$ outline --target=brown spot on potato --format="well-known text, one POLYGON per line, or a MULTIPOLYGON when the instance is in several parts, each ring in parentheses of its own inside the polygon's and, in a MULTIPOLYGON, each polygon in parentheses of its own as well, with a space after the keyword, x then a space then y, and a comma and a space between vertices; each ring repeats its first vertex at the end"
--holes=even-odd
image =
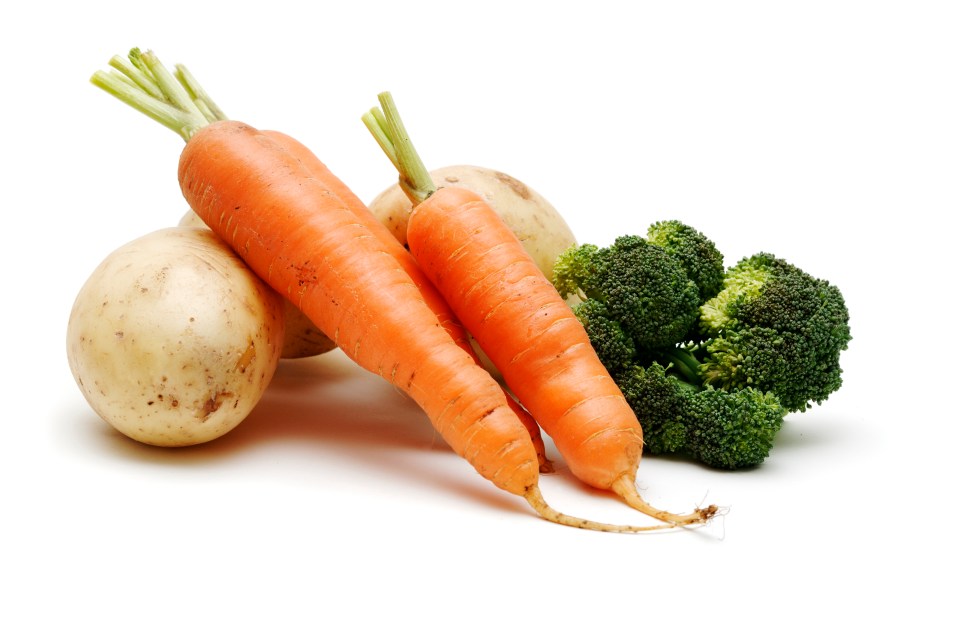
POLYGON ((205 420, 219 409, 223 403, 225 398, 233 397, 232 392, 223 392, 218 390, 211 395, 205 402, 202 408, 202 415, 201 419, 205 420))
POLYGON ((499 181, 513 190, 517 195, 523 199, 528 200, 532 197, 529 188, 522 182, 504 173, 498 171, 494 171, 494 174, 499 181))
POLYGON ((246 368, 254 360, 256 353, 255 343, 251 340, 245 352, 243 353, 238 361, 235 369, 242 373, 244 372, 246 368))

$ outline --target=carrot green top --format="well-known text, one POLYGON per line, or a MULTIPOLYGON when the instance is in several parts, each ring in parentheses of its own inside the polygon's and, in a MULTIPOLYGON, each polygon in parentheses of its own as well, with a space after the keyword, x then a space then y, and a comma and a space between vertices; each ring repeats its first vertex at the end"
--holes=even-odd
POLYGON ((186 141, 199 129, 214 121, 228 119, 222 110, 217 106, 192 75, 183 65, 176 65, 174 74, 170 72, 152 52, 133 48, 126 59, 118 55, 113 57, 109 63, 113 70, 95 72, 90 81, 127 104, 176 132, 186 141))
POLYGON ((378 95, 380 107, 374 107, 362 116, 362 120, 399 173, 399 184, 413 204, 417 205, 426 199, 437 189, 428 171, 413 145, 400 117, 399 112, 390 93, 384 91, 378 95))

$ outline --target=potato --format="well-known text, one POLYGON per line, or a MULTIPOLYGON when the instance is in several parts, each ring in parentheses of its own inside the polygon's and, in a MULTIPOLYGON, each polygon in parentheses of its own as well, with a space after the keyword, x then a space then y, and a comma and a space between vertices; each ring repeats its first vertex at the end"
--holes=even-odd
MULTIPOLYGON (((325 353, 335 349, 336 345, 301 311, 292 303, 283 298, 283 310, 285 325, 285 334, 281 357, 289 359, 313 356, 325 353)), ((198 215, 192 210, 187 210, 180 220, 179 225, 185 227, 208 227, 198 215)))
MULTIPOLYGON (((528 253, 548 279, 552 280, 553 266, 560 253, 577 243, 570 228, 554 207, 539 194, 518 180, 504 173, 491 169, 466 165, 457 165, 432 170, 430 174, 436 186, 454 185, 476 192, 495 210, 518 237, 528 253)), ((406 246, 407 221, 413 206, 399 186, 395 185, 378 195, 369 206, 374 215, 406 246)))
POLYGON ((235 253, 209 229, 179 227, 154 231, 115 250, 97 267, 79 291, 71 312, 67 332, 67 352, 70 369, 87 402, 102 419, 124 434, 143 443, 170 447, 198 444, 220 437, 238 425, 260 400, 277 367, 283 342, 284 326, 281 298, 251 271, 235 253))

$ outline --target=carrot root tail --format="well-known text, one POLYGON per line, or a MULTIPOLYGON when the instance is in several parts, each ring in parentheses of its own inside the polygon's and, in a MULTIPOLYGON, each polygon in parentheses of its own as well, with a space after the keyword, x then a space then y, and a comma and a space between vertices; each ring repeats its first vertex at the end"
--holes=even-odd
POLYGON ((642 498, 637 490, 634 479, 628 475, 623 475, 613 483, 612 488, 629 506, 641 512, 665 523, 670 526, 684 526, 701 524, 705 523, 718 514, 721 510, 715 505, 710 505, 685 514, 676 514, 653 507, 642 498))
POLYGON ((555 510, 546 503, 539 488, 535 485, 525 493, 524 497, 540 517, 548 521, 558 524, 582 529, 615 533, 638 533, 652 531, 675 529, 680 525, 672 523, 644 526, 609 524, 567 515, 555 510))

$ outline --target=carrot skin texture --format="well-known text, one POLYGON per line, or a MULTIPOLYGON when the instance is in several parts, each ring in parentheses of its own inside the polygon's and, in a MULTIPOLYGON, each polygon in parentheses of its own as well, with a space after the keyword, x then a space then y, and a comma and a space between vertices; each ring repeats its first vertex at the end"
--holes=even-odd
POLYGON ((564 300, 526 253, 518 239, 479 196, 462 188, 440 188, 415 208, 409 220, 407 238, 411 253, 445 298, 463 324, 501 372, 508 386, 554 441, 576 477, 597 488, 609 489, 625 476, 635 477, 642 450, 642 427, 617 386, 594 352, 584 329, 564 300))
MULTIPOLYGON (((400 264, 417 286, 429 307, 434 311, 441 323, 455 341, 479 363, 479 359, 469 341, 467 333, 443 297, 422 271, 414 258, 386 226, 382 224, 348 186, 341 180, 308 148, 296 139, 279 131, 267 130, 261 132, 276 142, 305 165, 314 177, 356 215, 359 220, 369 231, 383 242, 387 250, 400 264)), ((547 457, 539 426, 530 414, 508 395, 507 403, 528 431, 538 455, 541 471, 552 472, 552 464, 547 457)))
POLYGON ((239 121, 215 122, 199 130, 183 148, 177 174, 187 203, 216 233, 225 239, 264 281, 295 304, 355 362, 406 392, 421 406, 445 441, 490 481, 512 494, 525 495, 538 484, 538 460, 526 430, 507 404, 502 388, 451 338, 410 277, 384 245, 327 186, 317 179, 304 164, 274 139, 239 121))

